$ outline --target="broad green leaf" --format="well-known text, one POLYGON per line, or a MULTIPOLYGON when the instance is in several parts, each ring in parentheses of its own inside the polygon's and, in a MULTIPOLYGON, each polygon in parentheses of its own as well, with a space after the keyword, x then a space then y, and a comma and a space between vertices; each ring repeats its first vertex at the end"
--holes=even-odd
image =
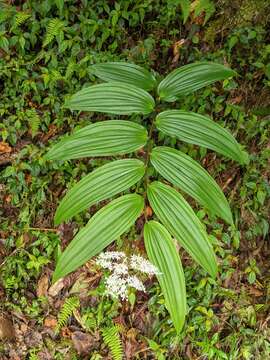
POLYGON ((60 255, 53 278, 53 282, 75 270, 91 258, 96 255, 130 228, 141 213, 143 209, 144 203, 143 199, 140 195, 134 194, 128 194, 114 200, 100 210, 91 218, 86 226, 81 229, 62 254, 60 255))
POLYGON ((237 161, 241 164, 248 163, 248 157, 247 153, 241 150, 240 146, 230 132, 216 123, 208 117, 196 113, 179 110, 169 110, 160 113, 156 118, 156 125, 159 130, 166 134, 177 138, 188 143, 199 145, 213 150, 221 154, 237 161))
POLYGON ((201 88, 209 85, 219 80, 223 80, 232 76, 236 74, 233 70, 220 64, 208 62, 197 62, 186 65, 174 70, 165 77, 161 82, 158 87, 158 93, 161 99, 170 102, 176 101, 179 97, 192 93, 197 90, 201 88))
POLYGON ((185 23, 190 13, 190 1, 188 0, 180 0, 180 4, 183 15, 183 22, 185 23))
POLYGON ((165 300, 165 304, 170 314, 175 328, 178 334, 181 331, 185 321, 186 309, 186 297, 185 280, 181 262, 179 255, 173 242, 173 240, 167 230, 162 225, 155 221, 150 221, 144 225, 144 241, 147 253, 150 260, 160 271, 162 275, 157 275, 165 300))
POLYGON ((91 69, 96 76, 105 81, 111 82, 115 81, 124 83, 134 85, 145 90, 152 90, 156 85, 156 80, 154 76, 148 71, 142 67, 132 63, 122 62, 109 62, 105 63, 101 63, 97 64, 91 66, 91 69))
POLYGON ((228 203, 223 193, 215 181, 208 173, 208 172, 189 156, 178 150, 163 146, 161 147, 157 147, 152 150, 151 157, 151 162, 156 170, 167 180, 184 191, 188 194, 196 199, 200 203, 205 206, 213 213, 221 217, 230 224, 233 223, 231 211, 228 203))
POLYGON ((192 209, 180 193, 171 187, 157 181, 152 183, 148 186, 147 193, 150 204, 159 219, 168 230, 179 242, 185 249, 211 276, 215 277, 217 273, 217 265, 215 255, 206 233, 202 225, 192 209))
POLYGON ((99 201, 109 198, 129 188, 141 179, 145 171, 145 167, 142 161, 135 159, 124 159, 122 160, 116 160, 98 168, 86 176, 73 187, 65 196, 57 209, 55 216, 55 223, 56 225, 68 219, 99 201))
POLYGON ((107 120, 109 121, 98 122, 85 127, 75 132, 74 134, 64 138, 57 144, 53 146, 45 156, 49 160, 64 160, 80 158, 84 157, 121 155, 133 152, 144 146, 147 140, 147 130, 142 126, 133 122, 122 120, 107 120))
POLYGON ((76 110, 107 113, 123 115, 136 113, 147 114, 153 111, 155 104, 154 100, 151 95, 144 90, 132 85, 119 82, 110 82, 87 87, 72 96, 65 106, 66 107, 72 110, 76 110))

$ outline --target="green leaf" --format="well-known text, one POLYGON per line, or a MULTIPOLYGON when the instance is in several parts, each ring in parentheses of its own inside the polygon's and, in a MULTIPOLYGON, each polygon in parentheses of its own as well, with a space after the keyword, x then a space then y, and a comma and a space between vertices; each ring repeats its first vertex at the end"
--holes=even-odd
POLYGON ((46 155, 45 158, 49 160, 64 160, 80 158, 84 157, 121 155, 133 152, 144 146, 147 140, 147 132, 144 127, 136 123, 124 120, 107 120, 109 121, 98 122, 85 127, 75 132, 74 134, 64 138, 57 144, 52 147, 46 155))
POLYGON ((176 101, 179 97, 192 93, 197 90, 201 88, 209 85, 219 80, 223 80, 228 78, 236 74, 233 70, 220 64, 208 62, 198 62, 189 64, 175 70, 168 74, 161 82, 158 87, 158 93, 161 99, 170 102, 176 101))
POLYGON ((149 72, 143 68, 139 66, 132 63, 122 62, 108 62, 106 63, 102 63, 91 66, 91 69, 96 76, 105 81, 111 82, 114 81, 134 85, 145 90, 152 90, 156 85, 156 80, 154 76, 149 72))
POLYGON ((173 240, 168 232, 162 225, 155 221, 150 221, 144 225, 144 240, 147 253, 150 260, 159 270, 162 274, 157 276, 159 282, 165 299, 165 304, 170 314, 175 328, 178 334, 181 331, 185 321, 186 307, 186 299, 185 280, 181 262, 179 255, 173 242, 173 240))
POLYGON ((156 170, 167 180, 194 198, 200 203, 205 206, 213 213, 221 217, 230 224, 233 223, 231 211, 228 203, 223 193, 215 181, 208 173, 208 172, 189 156, 178 150, 163 146, 161 147, 157 147, 152 150, 151 157, 151 162, 156 170))
POLYGON ((215 277, 217 273, 217 265, 215 255, 206 233, 202 225, 192 209, 180 193, 171 187, 156 181, 152 183, 148 186, 147 193, 150 204, 157 216, 163 224, 185 249, 211 276, 215 277))
POLYGON ((76 110, 98 112, 123 115, 136 113, 147 114, 153 111, 155 103, 151 95, 144 90, 132 85, 119 82, 110 82, 87 87, 72 96, 65 106, 66 107, 72 110, 76 110))
POLYGON ((143 210, 144 202, 142 196, 135 194, 128 194, 114 200, 100 210, 91 218, 86 226, 79 231, 79 232, 61 255, 57 263, 56 269, 53 278, 53 282, 75 270, 101 251, 120 236, 132 226, 143 210))
POLYGON ((180 4, 183 15, 183 22, 185 23, 190 13, 190 1, 188 0, 180 0, 180 4))
POLYGON ((199 145, 213 150, 221 154, 237 161, 241 164, 247 163, 248 159, 248 154, 241 150, 240 146, 230 132, 216 123, 208 117, 196 113, 178 110, 169 110, 160 113, 156 118, 156 125, 159 130, 166 134, 177 138, 188 143, 199 145))
POLYGON ((58 208, 55 215, 55 223, 56 225, 70 218, 80 212, 88 208, 95 203, 111 197, 129 188, 141 179, 145 171, 144 163, 142 161, 135 159, 124 159, 111 162, 95 170, 86 176, 80 181, 65 195, 58 208))

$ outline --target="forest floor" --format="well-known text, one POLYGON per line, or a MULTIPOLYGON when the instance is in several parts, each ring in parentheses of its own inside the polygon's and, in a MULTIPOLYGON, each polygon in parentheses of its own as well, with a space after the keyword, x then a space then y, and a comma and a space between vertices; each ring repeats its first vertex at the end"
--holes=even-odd
MULTIPOLYGON (((270 358, 269 216, 270 212, 270 27, 268 2, 263 0, 208 1, 192 1, 193 11, 184 25, 178 1, 127 0, 123 1, 54 1, 50 0, 34 1, 1 1, 0 10, 0 354, 0 360, 103 359, 117 358, 117 347, 121 346, 125 359, 224 359, 229 360, 244 359, 265 360, 270 358), (63 107, 65 97, 76 92, 84 85, 96 81, 89 68, 92 63, 127 60, 152 69, 163 76, 173 69, 194 61, 215 61, 228 65, 239 73, 235 79, 205 88, 175 106, 206 114, 230 130, 250 155, 249 165, 241 166, 210 151, 201 151, 195 146, 187 146, 175 141, 169 144, 191 155, 205 167, 223 189, 232 209, 237 231, 233 230, 220 220, 208 218, 204 210, 194 204, 197 215, 205 224, 215 244, 215 251, 219 260, 219 277, 214 281, 181 250, 187 286, 188 314, 183 332, 177 336, 172 326, 158 283, 154 277, 146 281, 147 293, 137 292, 130 301, 119 302, 104 296, 104 273, 91 261, 53 286, 51 281, 57 255, 69 243, 77 229, 84 225, 95 209, 79 215, 73 220, 54 228, 53 217, 57 206, 65 191, 87 173, 105 162, 101 159, 49 162, 43 158, 50 145, 56 143, 61 136, 94 120, 94 114, 72 113, 63 107)), ((131 252, 145 254, 140 234, 140 221, 124 238, 131 252)), ((119 239, 110 250, 124 250, 123 241, 119 239)))

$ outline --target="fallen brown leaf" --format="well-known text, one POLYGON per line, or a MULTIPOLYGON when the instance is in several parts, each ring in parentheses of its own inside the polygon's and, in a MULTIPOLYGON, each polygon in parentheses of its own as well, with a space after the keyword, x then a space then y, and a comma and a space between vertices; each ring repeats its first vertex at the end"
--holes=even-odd
POLYGON ((264 293, 258 289, 254 287, 249 287, 249 293, 254 296, 256 297, 260 297, 263 296, 264 293))
POLYGON ((180 49, 184 44, 186 40, 184 39, 182 39, 178 41, 173 44, 172 49, 173 53, 173 57, 172 64, 176 64, 178 62, 180 55, 180 49))
POLYGON ((24 334, 28 331, 28 325, 24 323, 22 323, 20 327, 20 331, 23 335, 24 334))
POLYGON ((63 327, 61 330, 61 336, 65 338, 70 338, 72 334, 70 329, 67 327, 63 327))
POLYGON ((49 124, 49 128, 46 134, 43 135, 41 141, 42 139, 42 142, 46 143, 49 139, 57 133, 57 126, 54 125, 54 124, 51 124, 50 126, 49 124))
POLYGON ((44 326, 52 329, 55 329, 57 325, 57 319, 53 317, 48 317, 46 318, 45 318, 44 322, 44 326))
POLYGON ((124 346, 125 356, 127 360, 131 360, 133 358, 134 352, 137 352, 138 350, 138 343, 136 339, 137 334, 137 330, 134 328, 132 328, 128 330, 126 334, 126 340, 124 346))
POLYGON ((90 351, 98 345, 97 339, 93 336, 89 334, 85 334, 85 333, 79 331, 75 331, 72 335, 72 341, 75 348, 79 355, 85 355, 89 354, 90 351))
POLYGON ((41 351, 38 354, 38 359, 41 360, 53 360, 53 358, 51 354, 49 353, 48 349, 45 349, 41 351))
POLYGON ((37 295, 38 297, 47 296, 48 288, 49 284, 49 280, 47 275, 43 275, 39 280, 38 282, 37 289, 37 295))
POLYGON ((147 218, 151 217, 153 213, 152 208, 149 206, 147 206, 146 209, 146 214, 147 218))
POLYGON ((15 332, 13 324, 11 320, 6 316, 2 314, 1 316, 0 314, 0 339, 6 339, 11 340, 15 339, 15 332))
POLYGON ((9 145, 8 143, 4 142, 0 142, 0 153, 9 153, 13 150, 12 149, 9 145))
POLYGON ((60 279, 49 288, 48 293, 51 297, 55 297, 64 287, 65 285, 64 278, 62 278, 60 279))
POLYGON ((42 344, 43 341, 42 336, 38 331, 29 330, 29 331, 26 335, 25 333, 24 340, 25 344, 28 348, 32 348, 37 347, 42 344))
POLYGON ((244 96, 241 95, 237 96, 229 101, 231 102, 229 103, 234 104, 238 104, 242 101, 243 97, 244 96))

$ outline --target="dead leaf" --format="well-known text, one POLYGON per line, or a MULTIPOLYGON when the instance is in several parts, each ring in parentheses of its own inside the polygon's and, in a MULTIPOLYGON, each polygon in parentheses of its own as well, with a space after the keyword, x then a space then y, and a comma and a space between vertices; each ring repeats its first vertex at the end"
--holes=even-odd
POLYGON ((61 336, 65 338, 70 338, 72 334, 70 329, 67 327, 63 327, 61 330, 61 336))
POLYGON ((48 293, 51 297, 55 297, 64 287, 65 285, 64 278, 62 278, 60 279, 49 288, 48 293))
POLYGON ((128 330, 126 334, 126 341, 124 345, 124 348, 126 359, 129 360, 133 358, 134 352, 137 352, 138 350, 138 343, 136 339, 137 333, 136 329, 134 328, 132 328, 128 330))
POLYGON ((15 339, 15 332, 13 324, 11 320, 9 319, 4 315, 0 315, 0 339, 6 339, 11 340, 15 339))
POLYGON ((89 354, 90 351, 98 345, 97 339, 93 336, 89 334, 85 334, 85 333, 79 331, 75 331, 72 335, 72 341, 75 348, 79 355, 85 355, 89 354))
POLYGON ((80 324, 83 329, 86 329, 85 325, 81 317, 80 313, 76 308, 73 312, 73 314, 78 323, 80 324))
POLYGON ((58 323, 56 318, 52 317, 48 317, 46 318, 45 318, 44 322, 44 326, 49 328, 54 329, 56 328, 57 324, 58 323))
POLYGON ((9 194, 8 194, 4 196, 4 202, 6 203, 10 203, 12 199, 12 196, 9 194))
POLYGON ((180 55, 180 48, 184 45, 185 41, 185 39, 182 39, 178 41, 173 44, 172 47, 173 57, 172 64, 176 64, 178 62, 180 55))
POLYGON ((70 291, 70 294, 75 294, 77 293, 80 297, 84 295, 87 295, 89 288, 89 284, 90 280, 91 279, 87 278, 86 274, 80 274, 78 278, 73 285, 70 291))
POLYGON ((152 216, 153 212, 151 207, 149 206, 147 206, 146 209, 146 214, 147 218, 150 218, 152 216))
POLYGON ((32 178, 31 174, 26 174, 25 176, 25 180, 28 185, 31 184, 32 180, 32 178))
POLYGON ((8 355, 10 360, 22 360, 22 359, 17 353, 14 349, 11 349, 9 353, 9 355, 8 355))
POLYGON ((244 96, 241 95, 237 96, 229 101, 231 102, 229 103, 234 104, 238 104, 242 101, 243 97, 244 96))
POLYGON ((38 282, 37 289, 37 295, 38 297, 47 296, 49 283, 49 280, 47 275, 42 275, 38 282))
POLYGON ((24 323, 22 323, 20 327, 20 331, 23 335, 24 334, 28 331, 28 325, 24 323))
POLYGON ((0 142, 0 153, 9 153, 13 150, 12 149, 9 145, 8 143, 4 142, 0 142))
POLYGON ((254 296, 256 297, 260 297, 264 295, 264 293, 258 289, 254 287, 249 287, 249 293, 254 296))
POLYGON ((37 331, 34 331, 30 330, 24 337, 24 341, 28 348, 32 348, 37 347, 41 344, 43 343, 42 335, 37 331))
POLYGON ((48 126, 50 127, 49 128, 46 134, 43 135, 41 140, 42 140, 43 143, 46 143, 50 138, 56 134, 58 129, 56 125, 52 124, 48 126))
POLYGON ((53 358, 51 354, 49 353, 48 349, 45 349, 41 351, 38 354, 38 359, 41 360, 53 360, 53 358))

